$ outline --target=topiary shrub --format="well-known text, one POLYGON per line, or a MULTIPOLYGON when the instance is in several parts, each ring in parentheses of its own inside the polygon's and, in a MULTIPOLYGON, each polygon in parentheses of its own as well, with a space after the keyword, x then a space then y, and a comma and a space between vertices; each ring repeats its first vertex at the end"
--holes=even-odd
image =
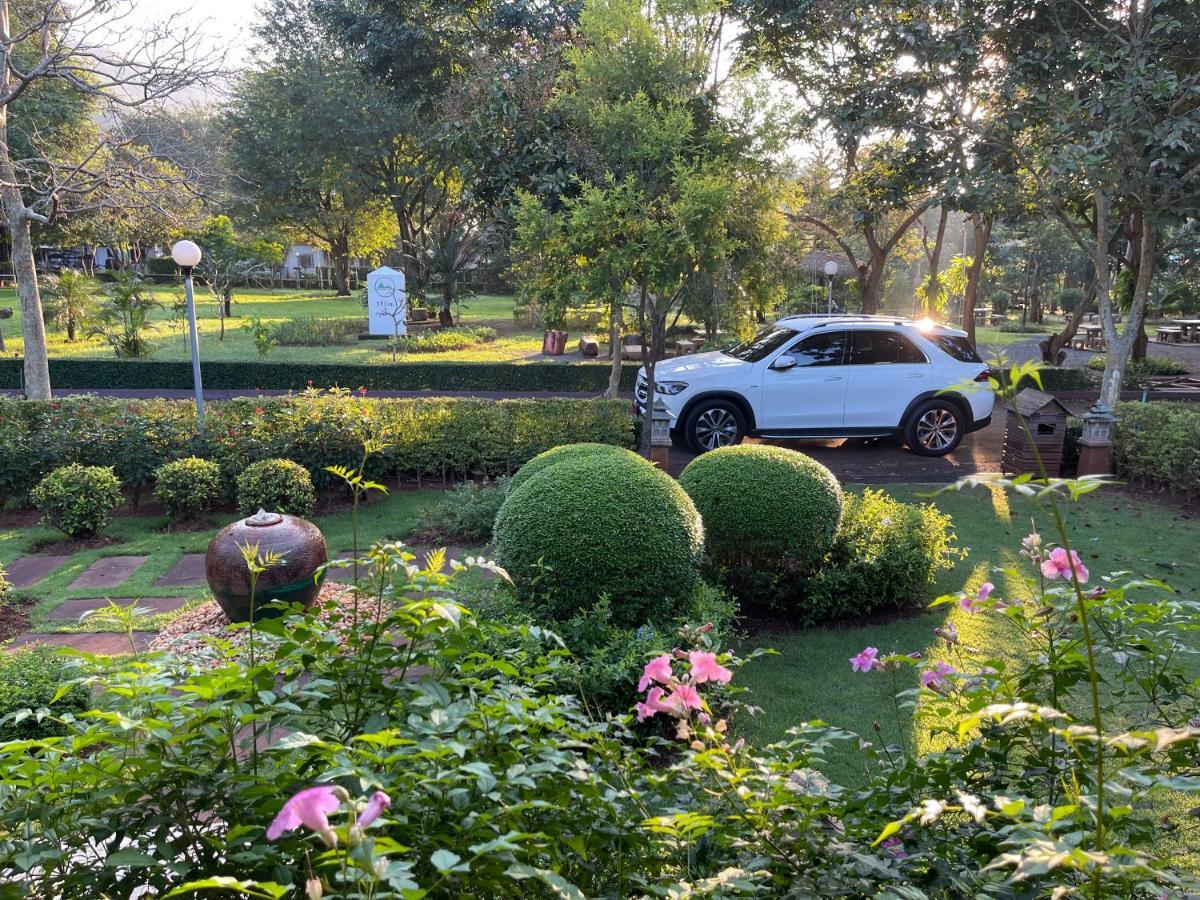
POLYGON ((839 483, 828 469, 797 451, 762 445, 740 445, 713 450, 694 459, 680 475, 680 484, 694 502, 704 520, 708 566, 744 602, 775 606, 799 581, 816 570, 831 547, 841 521, 843 497, 839 483))
POLYGON ((824 568, 808 583, 803 599, 795 605, 803 625, 848 618, 858 619, 879 612, 892 611, 919 605, 927 599, 927 591, 939 570, 951 568, 954 537, 951 518, 929 504, 911 504, 898 501, 881 491, 866 490, 860 495, 848 495, 843 510, 842 524, 824 568))
POLYGON ((210 510, 221 494, 221 472, 218 464, 195 456, 168 462, 155 471, 156 482, 155 495, 166 509, 171 519, 176 522, 194 519, 210 510))
POLYGON ((623 627, 642 624, 651 615, 662 615, 691 593, 699 581, 698 567, 703 544, 703 527, 698 512, 684 491, 668 475, 632 454, 592 453, 561 460, 512 488, 497 516, 494 531, 495 557, 513 576, 518 596, 539 603, 549 617, 562 622, 593 606, 604 596, 611 602, 613 624, 623 627))
POLYGON ((586 442, 559 445, 543 452, 528 461, 513 475, 510 481, 509 489, 514 490, 524 482, 551 466, 565 460, 596 456, 614 456, 633 459, 649 464, 644 458, 625 448, 609 444, 586 442))
POLYGON ((37 710, 44 707, 50 707, 56 717, 66 713, 79 713, 89 709, 89 694, 83 686, 74 686, 55 702, 51 703, 61 685, 75 676, 72 661, 52 648, 41 645, 0 654, 0 741, 29 740, 65 734, 64 728, 48 718, 38 721, 37 710), (20 717, 20 722, 8 717, 27 709, 33 712, 20 717))
POLYGON ((316 495, 311 477, 307 469, 292 461, 280 459, 268 459, 251 464, 237 477, 237 502, 241 515, 251 515, 260 509, 303 517, 311 516, 316 502, 316 495))
POLYGON ((56 528, 73 538, 92 536, 103 530, 108 523, 112 511, 120 505, 122 498, 120 483, 112 467, 90 466, 72 464, 58 468, 45 477, 30 493, 35 506, 43 515, 43 522, 56 528))

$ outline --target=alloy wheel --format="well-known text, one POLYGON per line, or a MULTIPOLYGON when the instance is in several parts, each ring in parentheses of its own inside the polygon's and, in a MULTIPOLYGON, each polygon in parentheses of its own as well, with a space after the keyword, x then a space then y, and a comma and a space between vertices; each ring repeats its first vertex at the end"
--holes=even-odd
POLYGON ((918 420, 916 430, 916 436, 922 447, 931 451, 942 451, 949 447, 957 437, 958 427, 956 419, 950 411, 940 408, 927 410, 918 420))
POLYGON ((704 411, 696 420, 695 429, 695 436, 698 444, 706 450, 711 450, 721 447, 730 446, 736 442, 738 430, 737 422, 732 413, 725 409, 719 407, 704 411))

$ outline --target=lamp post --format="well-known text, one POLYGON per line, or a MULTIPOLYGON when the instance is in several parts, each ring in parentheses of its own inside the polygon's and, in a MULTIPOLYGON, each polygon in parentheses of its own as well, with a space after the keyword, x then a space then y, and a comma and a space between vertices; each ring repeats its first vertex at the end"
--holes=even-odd
POLYGON ((1080 439, 1080 455, 1077 471, 1077 476, 1105 474, 1112 474, 1111 443, 1111 435, 1116 419, 1109 407, 1102 402, 1097 402, 1083 416, 1083 427, 1080 439))
POLYGON ((833 302, 832 295, 833 279, 838 272, 838 264, 832 260, 828 260, 824 265, 824 272, 827 278, 827 312, 832 315, 833 309, 833 302))
POLYGON ((200 367, 197 326, 194 301, 192 273, 195 266, 199 264, 202 254, 198 245, 191 241, 183 240, 174 244, 172 248, 172 259, 181 268, 183 276, 190 336, 190 347, 197 414, 197 432, 202 435, 204 428, 203 392, 200 367))

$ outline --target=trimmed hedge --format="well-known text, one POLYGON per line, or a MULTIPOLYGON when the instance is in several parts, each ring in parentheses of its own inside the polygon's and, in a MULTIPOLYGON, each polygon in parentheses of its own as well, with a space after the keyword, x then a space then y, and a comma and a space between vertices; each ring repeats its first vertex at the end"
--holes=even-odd
POLYGON ((545 469, 565 460, 601 455, 630 456, 642 461, 646 460, 629 450, 612 444, 596 443, 575 443, 556 446, 536 456, 520 468, 512 477, 509 488, 511 490, 516 488, 545 469))
POLYGON ((1200 410, 1176 402, 1161 401, 1145 403, 1128 402, 1118 404, 1115 411, 1117 419, 1113 445, 1113 462, 1118 474, 1122 477, 1168 489, 1189 497, 1200 496, 1200 410))
POLYGON ((156 470, 155 496, 163 505, 174 523, 196 518, 209 511, 221 496, 221 471, 218 465, 210 461, 193 457, 189 457, 164 464, 156 470))
POLYGON ((680 484, 694 502, 704 521, 708 567, 712 573, 746 605, 793 607, 797 583, 817 570, 832 545, 841 521, 843 496, 839 482, 828 469, 800 452, 766 445, 738 445, 715 450, 693 459, 680 476, 680 484))
POLYGON ((108 525, 110 516, 123 500, 120 483, 112 467, 71 464, 56 469, 41 480, 30 493, 33 503, 43 515, 42 521, 73 538, 87 537, 100 533, 108 525))
POLYGON ((632 446, 634 427, 627 402, 556 398, 494 401, 470 398, 375 399, 330 392, 306 391, 296 395, 238 399, 207 404, 205 436, 195 435, 194 406, 188 401, 71 397, 42 403, 0 397, 0 498, 26 499, 30 487, 52 470, 71 463, 112 465, 125 487, 134 490, 152 485, 155 469, 167 462, 193 455, 219 464, 229 494, 236 478, 250 463, 271 458, 287 458, 307 468, 318 488, 340 484, 324 467, 357 463, 362 455, 363 438, 369 433, 382 437, 383 450, 367 459, 367 475, 374 480, 456 480, 509 475, 537 454, 560 444, 586 441, 632 446))
MULTIPOLYGON (((302 390, 308 387, 363 387, 376 391, 502 391, 602 393, 607 387, 610 367, 606 364, 420 362, 380 365, 210 361, 202 363, 204 387, 213 390, 302 390)), ((171 361, 60 358, 49 360, 51 384, 60 389, 192 389, 191 362, 171 361)), ((22 386, 21 360, 0 359, 0 388, 18 389, 22 386)), ((620 388, 627 393, 633 391, 638 365, 624 365, 620 388)))
POLYGON ((316 504, 316 496, 311 477, 306 469, 294 462, 284 459, 269 459, 259 461, 248 466, 237 478, 237 501, 240 514, 250 516, 261 510, 302 517, 310 517, 316 504))
POLYGON ((497 516, 494 531, 495 558, 512 575, 518 595, 536 605, 554 621, 567 621, 604 601, 611 604, 612 623, 618 627, 634 627, 677 610, 682 598, 689 597, 699 583, 699 565, 703 542, 703 526, 695 506, 675 480, 646 461, 635 457, 587 455, 557 462, 510 491, 497 516))

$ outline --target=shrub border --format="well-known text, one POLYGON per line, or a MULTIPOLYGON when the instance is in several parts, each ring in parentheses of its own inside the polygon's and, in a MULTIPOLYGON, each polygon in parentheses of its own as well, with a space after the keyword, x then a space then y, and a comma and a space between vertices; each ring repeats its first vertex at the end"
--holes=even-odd
MULTIPOLYGON (((215 390, 302 390, 311 385, 320 388, 338 386, 355 389, 361 386, 374 391, 495 391, 600 393, 607 389, 610 367, 601 364, 408 362, 389 366, 330 364, 213 361, 203 363, 204 387, 215 390)), ((127 361, 96 359, 59 358, 49 360, 51 384, 60 389, 161 389, 184 390, 192 388, 191 363, 184 361, 127 361)), ((0 361, 0 388, 17 389, 22 388, 22 360, 4 359, 0 361)), ((622 372, 621 391, 632 392, 638 366, 625 365, 622 372)))

